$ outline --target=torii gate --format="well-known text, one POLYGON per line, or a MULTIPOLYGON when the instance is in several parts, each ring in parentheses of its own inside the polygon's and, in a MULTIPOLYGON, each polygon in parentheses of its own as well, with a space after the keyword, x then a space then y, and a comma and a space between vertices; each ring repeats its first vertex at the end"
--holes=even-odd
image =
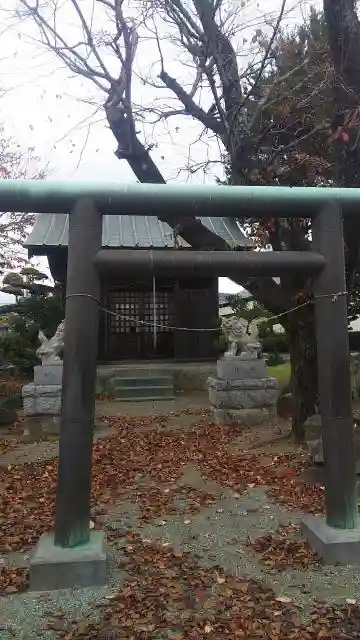
POLYGON ((106 271, 126 271, 157 274, 175 267, 177 272, 224 276, 232 274, 279 276, 285 272, 313 275, 316 319, 320 404, 326 479, 325 493, 326 519, 310 516, 304 517, 303 530, 318 552, 329 562, 360 562, 360 556, 353 420, 352 411, 342 215, 359 215, 360 193, 358 189, 267 187, 245 187, 86 183, 39 180, 6 180, 0 182, 0 211, 70 213, 67 278, 66 318, 62 409, 55 525, 54 535, 41 538, 31 566, 31 588, 60 588, 64 586, 85 586, 106 581, 106 561, 103 536, 89 530, 92 454, 98 336, 100 273, 106 271), (263 252, 174 250, 141 252, 101 249, 102 215, 153 215, 190 218, 205 216, 220 217, 224 212, 231 217, 307 217, 312 219, 312 252, 263 252), (57 572, 45 570, 57 564, 57 572))

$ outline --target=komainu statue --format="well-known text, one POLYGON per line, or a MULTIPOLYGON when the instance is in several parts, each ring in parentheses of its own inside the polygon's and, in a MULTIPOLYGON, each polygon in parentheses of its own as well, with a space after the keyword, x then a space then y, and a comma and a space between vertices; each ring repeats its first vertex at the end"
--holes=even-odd
POLYGON ((64 348, 65 319, 59 325, 53 337, 49 339, 47 339, 43 332, 39 331, 38 337, 41 343, 40 347, 36 351, 37 356, 40 358, 43 365, 56 363, 61 361, 64 348))
POLYGON ((228 344, 228 348, 224 355, 225 356, 238 356, 249 359, 250 358, 257 358, 261 356, 261 346, 258 339, 258 323, 263 319, 255 319, 250 324, 242 318, 232 316, 232 317, 222 319, 222 329, 228 344))

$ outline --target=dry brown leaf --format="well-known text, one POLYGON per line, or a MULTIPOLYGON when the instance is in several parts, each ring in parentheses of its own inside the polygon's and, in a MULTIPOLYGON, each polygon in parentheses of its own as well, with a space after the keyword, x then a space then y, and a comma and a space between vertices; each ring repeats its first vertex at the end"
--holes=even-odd
POLYGON ((216 582, 219 584, 224 584, 226 582, 226 578, 222 575, 220 575, 217 571, 216 574, 216 582))
POLYGON ((284 604, 288 604, 294 601, 293 600, 293 599, 287 596, 279 596, 275 598, 276 601, 281 603, 284 604))

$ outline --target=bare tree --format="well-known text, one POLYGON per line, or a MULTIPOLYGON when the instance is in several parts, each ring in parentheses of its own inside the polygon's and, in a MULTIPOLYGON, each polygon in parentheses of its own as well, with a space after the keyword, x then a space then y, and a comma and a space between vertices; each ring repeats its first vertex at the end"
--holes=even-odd
MULTIPOLYGON (((60 59, 72 73, 90 80, 104 96, 102 102, 107 121, 117 143, 116 157, 127 161, 140 182, 164 183, 165 179, 150 154, 156 142, 157 127, 188 118, 198 124, 197 144, 202 140, 218 145, 218 158, 226 166, 230 184, 281 184, 284 167, 296 148, 318 133, 319 122, 304 123, 298 116, 299 110, 303 113, 321 87, 328 72, 320 57, 308 72, 307 44, 301 43, 302 55, 296 64, 279 72, 281 48, 298 46, 297 42, 286 39, 281 29, 289 9, 283 0, 277 13, 265 17, 257 14, 250 0, 143 0, 127 5, 124 0, 65 0, 60 6, 56 0, 19 0, 20 14, 29 16, 37 25, 42 43, 60 59), (279 110, 275 121, 272 117, 274 105, 285 102, 281 93, 290 86, 295 98, 300 85, 302 93, 301 103, 279 110), (149 125, 155 127, 155 137, 148 139, 149 125), (316 71, 319 67, 323 72, 319 81, 316 71)), ((316 349, 314 341, 313 317, 311 312, 302 318, 294 313, 287 327, 296 347, 292 352, 295 375, 299 383, 294 385, 298 395, 294 421, 299 424, 313 411, 316 400, 316 349)), ((240 279, 239 274, 228 275, 251 292, 258 302, 274 313, 281 313, 294 307, 306 283, 285 278, 278 284, 271 278, 240 279)), ((226 249, 226 244, 194 218, 169 216, 162 218, 195 248, 226 249)), ((289 248, 310 248, 305 226, 284 223, 280 233, 266 232, 266 237, 278 250, 289 248)), ((297 154, 296 163, 305 166, 304 158, 297 154)), ((195 172, 197 168, 190 159, 188 169, 195 172)), ((324 122, 320 128, 327 129, 330 123, 324 122)))
MULTIPOLYGON (((34 219, 33 213, 26 213, 0 212, 0 274, 9 269, 15 268, 26 262, 22 248, 22 244, 28 234, 34 219)), ((11 139, 6 137, 3 127, 0 126, 0 179, 44 178, 45 176, 45 171, 37 171, 38 159, 34 153, 34 149, 31 147, 24 151, 11 139)))
MULTIPOLYGON (((271 30, 266 50, 261 58, 244 43, 243 55, 251 58, 244 69, 240 68, 241 57, 234 43, 239 38, 245 40, 246 29, 255 29, 254 47, 257 39, 265 38, 258 24, 259 18, 248 18, 246 24, 242 24, 238 6, 246 7, 246 2, 234 4, 227 0, 143 0, 129 6, 122 0, 90 0, 86 4, 73 0, 68 0, 61 5, 54 0, 19 0, 20 9, 33 19, 38 27, 43 44, 57 56, 74 74, 90 80, 104 94, 103 105, 108 123, 117 143, 116 156, 127 161, 140 182, 165 183, 164 177, 150 155, 155 142, 145 143, 138 132, 144 122, 148 124, 168 120, 175 115, 189 117, 200 123, 207 133, 218 139, 223 156, 229 159, 237 174, 248 164, 251 139, 251 124, 247 115, 247 104, 256 91, 265 70, 271 62, 272 47, 285 11, 285 0, 271 30), (174 59, 174 47, 180 47, 186 58, 181 65, 192 76, 190 88, 170 74, 165 63, 166 57, 160 44, 164 41, 170 43, 174 59), (145 72, 140 56, 147 52, 145 47, 157 48, 155 79, 145 72), (137 104, 134 98, 134 86, 145 86, 152 96, 162 90, 166 92, 160 105, 158 95, 147 104, 137 104)), ((169 217, 165 220, 195 248, 226 249, 226 243, 194 219, 169 217)), ((279 286, 271 279, 239 281, 238 273, 233 278, 257 296, 263 304, 275 312, 283 311, 290 303, 279 286)), ((256 116, 253 112, 251 119, 255 124, 256 116)))

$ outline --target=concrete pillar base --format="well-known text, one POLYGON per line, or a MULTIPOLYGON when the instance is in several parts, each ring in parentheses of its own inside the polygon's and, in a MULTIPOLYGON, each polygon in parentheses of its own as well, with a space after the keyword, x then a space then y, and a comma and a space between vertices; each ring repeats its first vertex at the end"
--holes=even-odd
POLYGON ((360 565, 360 528, 354 529, 339 529, 331 527, 327 524, 325 518, 318 516, 310 515, 306 515, 302 517, 301 529, 302 533, 308 541, 313 549, 319 554, 325 564, 333 565, 337 564, 342 565, 360 565))
POLYGON ((83 588, 93 586, 100 586, 106 584, 107 578, 107 565, 105 532, 100 531, 92 531, 88 544, 70 549, 65 549, 54 545, 54 533, 44 533, 40 538, 30 563, 30 591, 48 591, 71 588, 83 588))

